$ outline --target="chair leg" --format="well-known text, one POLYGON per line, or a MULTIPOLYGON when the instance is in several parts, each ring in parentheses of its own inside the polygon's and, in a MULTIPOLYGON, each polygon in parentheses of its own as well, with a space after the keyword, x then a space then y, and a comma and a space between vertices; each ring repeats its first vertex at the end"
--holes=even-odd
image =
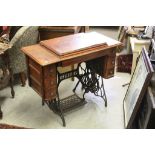
MULTIPOLYGON (((74 65, 71 65, 71 70, 74 70, 74 65)), ((74 81, 74 77, 70 78, 73 80, 71 81, 74 81)))
MULTIPOLYGON (((10 85, 12 98, 14 98, 15 94, 15 92, 13 86, 13 75, 11 75, 10 81, 10 85)), ((12 73, 11 72, 11 74, 12 74, 12 73)))
POLYGON ((1 104, 0 106, 0 119, 2 119, 3 115, 1 108, 1 104))
POLYGON ((18 75, 20 75, 20 78, 22 86, 23 88, 26 84, 26 76, 24 72, 22 72, 18 75))

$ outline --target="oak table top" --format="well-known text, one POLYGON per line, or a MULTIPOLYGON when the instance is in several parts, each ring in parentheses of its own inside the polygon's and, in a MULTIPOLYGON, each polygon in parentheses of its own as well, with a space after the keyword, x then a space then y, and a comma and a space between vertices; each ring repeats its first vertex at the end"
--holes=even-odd
MULTIPOLYGON (((74 53, 68 54, 64 56, 63 57, 50 50, 44 46, 40 44, 37 44, 25 47, 22 48, 22 51, 27 55, 34 60, 39 64, 42 66, 47 66, 45 65, 53 64, 67 60, 68 60, 84 56, 91 55, 92 53, 94 54, 98 54, 102 51, 106 49, 108 49, 119 46, 122 46, 122 43, 113 39, 103 35, 95 32, 91 32, 89 33, 85 33, 81 35, 88 36, 88 35, 91 37, 88 37, 88 41, 92 42, 92 40, 95 40, 99 38, 102 38, 103 46, 100 46, 88 48, 84 48, 84 50, 74 53), (91 36, 90 33, 92 34, 91 36), (106 47, 105 45, 106 43, 106 47)), ((75 37, 71 37, 74 39, 80 35, 78 34, 74 34, 69 36, 73 36, 75 37)), ((47 40, 51 42, 56 41, 53 39, 47 40)), ((64 37, 59 37, 62 38, 65 40, 66 36, 64 37)), ((75 44, 77 43, 73 41, 72 41, 75 44)))

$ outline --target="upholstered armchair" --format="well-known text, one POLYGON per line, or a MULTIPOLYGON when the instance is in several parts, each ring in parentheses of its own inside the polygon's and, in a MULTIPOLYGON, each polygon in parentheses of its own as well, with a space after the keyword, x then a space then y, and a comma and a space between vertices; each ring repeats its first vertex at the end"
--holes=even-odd
POLYGON ((25 56, 21 51, 21 49, 22 47, 34 44, 36 44, 38 40, 38 27, 36 26, 24 26, 19 29, 11 40, 10 43, 12 46, 11 50, 10 48, 9 51, 10 63, 13 74, 19 74, 20 76, 21 82, 23 87, 25 84, 26 78, 25 74, 26 68, 26 63, 25 56))

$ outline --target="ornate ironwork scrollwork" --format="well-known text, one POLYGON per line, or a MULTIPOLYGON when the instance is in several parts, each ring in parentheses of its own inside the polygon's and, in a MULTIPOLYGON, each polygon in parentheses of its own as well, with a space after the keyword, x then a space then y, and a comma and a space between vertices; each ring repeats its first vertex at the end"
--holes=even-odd
POLYGON ((52 110, 60 116, 62 120, 63 124, 64 127, 66 124, 64 117, 64 112, 65 112, 79 106, 86 104, 85 98, 84 97, 86 93, 90 92, 97 96, 98 96, 102 97, 105 103, 105 106, 107 106, 107 100, 104 87, 103 79, 101 75, 103 70, 102 66, 98 61, 96 64, 96 61, 87 61, 85 67, 84 67, 80 64, 78 64, 77 68, 73 70, 67 72, 61 73, 57 70, 58 79, 57 92, 57 99, 55 99, 51 101, 46 101, 46 103, 49 107, 52 110), (72 77, 77 77, 78 79, 78 81, 74 89, 73 88, 73 92, 75 92, 77 87, 81 82, 82 86, 83 91, 84 89, 83 99, 82 99, 76 95, 75 94, 66 98, 61 100, 59 99, 59 95, 58 88, 61 82, 62 81, 72 77))

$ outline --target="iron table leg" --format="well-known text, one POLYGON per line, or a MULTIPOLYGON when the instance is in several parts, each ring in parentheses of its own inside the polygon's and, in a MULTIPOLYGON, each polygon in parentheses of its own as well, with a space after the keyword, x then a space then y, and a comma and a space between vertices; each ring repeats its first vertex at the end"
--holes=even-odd
POLYGON ((61 106, 60 101, 58 90, 58 87, 57 89, 57 93, 58 101, 56 102, 59 110, 59 114, 62 120, 64 128, 66 125, 66 124, 65 120, 61 106))

